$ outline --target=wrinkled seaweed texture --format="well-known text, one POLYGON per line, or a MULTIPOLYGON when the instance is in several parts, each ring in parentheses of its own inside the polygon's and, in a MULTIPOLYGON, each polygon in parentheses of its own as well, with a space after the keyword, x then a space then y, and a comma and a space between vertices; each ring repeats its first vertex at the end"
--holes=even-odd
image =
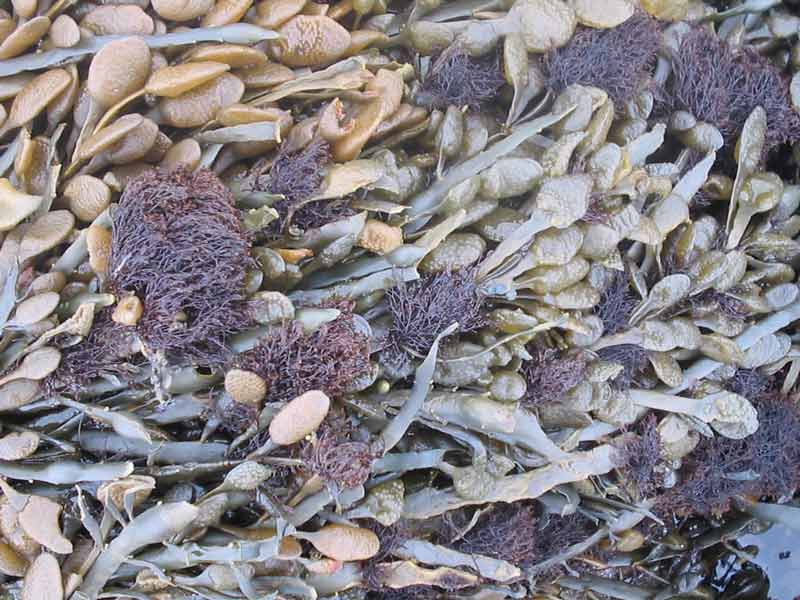
POLYGON ((250 322, 244 290, 245 273, 252 262, 249 256, 250 243, 242 228, 231 193, 211 171, 203 170, 194 173, 181 169, 171 173, 155 170, 142 174, 127 185, 114 216, 108 287, 120 297, 133 292, 143 302, 144 312, 135 329, 149 351, 163 351, 166 355, 204 365, 221 365, 231 355, 225 343, 230 335, 245 328, 250 322))
POLYGON ((527 382, 526 393, 521 402, 529 406, 534 406, 557 401, 569 390, 582 381, 587 367, 587 360, 584 355, 573 353, 564 353, 556 349, 535 346, 527 348, 533 359, 523 363, 519 371, 527 382))
POLYGON ((401 364, 411 359, 409 355, 424 356, 430 349, 436 337, 455 321, 459 324, 458 333, 468 333, 476 330, 487 323, 482 308, 486 298, 480 291, 475 279, 475 269, 462 269, 457 271, 445 271, 424 277, 411 283, 399 282, 386 293, 387 308, 392 321, 381 357, 384 363, 401 364))
POLYGON ((639 91, 654 68, 661 41, 661 32, 657 21, 645 13, 638 12, 617 27, 606 29, 580 28, 566 45, 550 52, 546 57, 544 63, 548 86, 558 93, 572 84, 597 87, 606 90, 618 110, 639 91))
POLYGON ((124 378, 136 372, 138 362, 132 355, 136 345, 135 328, 118 324, 111 319, 112 308, 105 308, 94 317, 93 325, 87 336, 77 344, 61 348, 61 360, 58 369, 44 381, 46 388, 52 392, 58 391, 64 393, 77 394, 83 386, 100 377, 117 377, 124 378))
POLYGON ((416 103, 427 107, 445 109, 449 106, 462 107, 466 106, 478 111, 494 100, 505 82, 501 67, 499 54, 495 52, 481 57, 473 57, 457 45, 451 45, 435 59, 416 97, 416 103))
POLYGON ((684 461, 680 483, 664 495, 659 502, 661 508, 686 515, 696 512, 705 515, 726 513, 737 496, 769 496, 774 497, 793 494, 800 484, 800 409, 795 398, 767 392, 755 403, 758 413, 759 427, 754 434, 741 440, 733 440, 721 437, 703 438, 697 447, 684 461))
POLYGON ((253 190, 282 195, 284 198, 271 205, 278 213, 279 217, 268 226, 267 233, 278 235, 285 231, 290 225, 303 230, 320 226, 351 215, 355 212, 344 200, 328 200, 308 201, 319 189, 325 176, 325 167, 331 160, 330 147, 324 140, 315 139, 305 147, 293 152, 285 152, 285 146, 281 147, 267 175, 254 174, 252 180, 253 190))
POLYGON ((600 301, 594 309, 594 313, 603 321, 605 335, 617 333, 628 328, 630 316, 639 301, 630 286, 628 277, 625 272, 615 271, 612 279, 608 286, 602 291, 600 301))
POLYGON ((661 482, 656 470, 664 461, 663 449, 657 427, 657 417, 653 414, 648 414, 637 426, 638 431, 623 435, 620 439, 618 445, 622 465, 618 470, 623 481, 631 488, 638 500, 652 496, 660 486, 661 482))
POLYGON ((684 36, 677 51, 672 54, 673 75, 668 85, 668 91, 674 108, 688 111, 700 120, 716 125, 727 141, 732 143, 740 133, 746 119, 757 106, 763 106, 767 115, 766 150, 776 145, 800 139, 800 116, 794 110, 791 102, 788 79, 766 58, 749 48, 734 50, 712 33, 701 27, 695 27, 684 36))
POLYGON ((289 322, 269 331, 254 348, 239 355, 235 361, 238 367, 256 373, 266 380, 268 389, 266 402, 286 402, 309 390, 320 390, 332 397, 340 397, 356 379, 366 376, 371 370, 369 338, 359 330, 353 314, 343 306, 342 314, 334 320, 323 325, 311 334, 305 334, 300 323, 295 321, 289 322))
POLYGON ((484 555, 510 562, 523 568, 527 568, 550 558, 563 551, 569 546, 584 540, 593 532, 594 528, 590 520, 577 514, 562 517, 557 515, 537 516, 536 504, 528 502, 497 503, 485 514, 481 516, 475 526, 471 529, 459 540, 452 545, 461 552, 484 555))

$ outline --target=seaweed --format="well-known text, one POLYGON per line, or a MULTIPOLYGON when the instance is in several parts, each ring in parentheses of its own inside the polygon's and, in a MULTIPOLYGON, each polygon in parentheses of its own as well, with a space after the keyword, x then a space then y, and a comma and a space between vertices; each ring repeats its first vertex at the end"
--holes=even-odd
POLYGON ((635 96, 655 66, 657 54, 661 44, 661 32, 658 22, 640 10, 620 25, 608 29, 580 28, 565 46, 551 51, 545 58, 543 65, 546 73, 548 86, 558 93, 573 84, 598 87, 605 90, 618 109, 635 96))
POLYGON ((510 562, 522 568, 530 567, 562 552, 566 547, 584 540, 593 532, 592 521, 578 513, 566 516, 553 515, 539 516, 534 502, 517 502, 512 504, 498 503, 492 506, 462 538, 453 544, 456 549, 462 552, 484 555, 510 562))
POLYGON ((257 419, 259 412, 256 406, 236 401, 224 394, 213 412, 213 416, 217 418, 219 422, 219 429, 221 432, 237 436, 247 430, 257 419))
POLYGON ((292 321, 270 330, 255 347, 239 355, 235 361, 237 367, 257 373, 266 380, 268 390, 265 402, 286 402, 307 391, 317 389, 333 397, 340 397, 355 380, 370 373, 370 350, 368 337, 359 330, 350 306, 341 304, 342 313, 334 320, 323 325, 313 333, 305 334, 300 322, 292 321))
POLYGON ((98 378, 113 377, 124 378, 137 372, 139 364, 144 361, 136 358, 137 341, 134 329, 114 322, 111 318, 112 308, 105 308, 96 315, 88 335, 78 344, 61 348, 61 361, 57 370, 45 380, 45 388, 51 392, 77 394, 83 387, 98 378))
POLYGON ((763 106, 767 115, 766 151, 779 144, 800 140, 800 117, 792 107, 788 79, 766 58, 749 48, 734 50, 712 33, 701 27, 694 27, 682 39, 678 50, 672 53, 673 76, 667 88, 673 107, 690 112, 698 119, 712 124, 718 128, 727 142, 733 142, 741 131, 746 119, 757 106, 763 106))
POLYGON ((308 469, 319 477, 328 485, 338 490, 352 488, 362 484, 370 477, 372 461, 381 454, 378 448, 367 442, 352 439, 355 429, 345 419, 339 418, 326 421, 317 433, 316 439, 306 444, 301 451, 301 457, 308 469))
MULTIPOLYGON (((366 561, 362 565, 362 578, 367 589, 377 593, 382 589, 382 572, 384 568, 383 562, 390 560, 394 553, 410 536, 411 531, 406 521, 401 520, 389 526, 382 525, 376 521, 369 520, 364 526, 375 533, 380 541, 380 548, 377 554, 366 561)), ((432 591, 430 586, 420 586, 432 591)))
POLYGON ((508 561, 519 566, 527 566, 540 559, 541 540, 538 529, 539 521, 538 513, 535 503, 520 502, 512 504, 500 503, 493 506, 486 514, 481 516, 475 526, 453 545, 461 552, 478 554, 508 561))
POLYGON ((578 384, 583 379, 588 362, 585 355, 578 353, 564 353, 558 350, 529 344, 528 351, 533 359, 523 363, 519 371, 525 379, 527 384, 525 396, 521 400, 525 405, 536 406, 550 402, 558 401, 562 395, 578 384))
POLYGON ((637 426, 637 431, 625 435, 621 438, 618 449, 623 458, 623 465, 618 469, 622 479, 639 499, 653 496, 661 484, 657 472, 657 468, 664 463, 663 449, 660 436, 657 429, 657 417, 651 413, 644 418, 637 426))
POLYGON ((594 307, 594 313, 603 321, 605 335, 617 333, 628 328, 630 316, 639 301, 631 288, 628 276, 624 272, 615 271, 610 283, 601 293, 600 302, 594 307))
POLYGON ((773 390, 774 384, 772 378, 757 369, 752 369, 738 368, 732 377, 725 382, 726 388, 735 393, 743 396, 749 399, 755 399, 761 397, 767 392, 773 390))
POLYGON ((203 169, 194 173, 184 168, 169 173, 152 169, 129 182, 113 216, 112 247, 109 263, 108 288, 120 297, 132 292, 142 300, 144 311, 136 327, 137 333, 148 350, 162 351, 168 356, 204 365, 222 365, 231 355, 226 343, 231 335, 245 328, 251 321, 244 291, 245 274, 252 261, 249 255, 250 244, 239 220, 232 194, 212 172, 203 169))
POLYGON ((481 57, 472 57, 460 46, 453 44, 436 57, 416 97, 416 102, 424 106, 443 109, 452 106, 460 107, 467 106, 478 111, 495 99, 505 81, 501 67, 499 54, 495 52, 481 57))
POLYGON ((658 504, 661 508, 685 515, 696 512, 705 515, 721 514, 729 510, 738 496, 765 496, 776 497, 793 494, 800 485, 800 409, 795 399, 775 392, 766 392, 755 403, 758 411, 759 427, 754 434, 741 440, 718 437, 702 439, 695 450, 684 461, 680 483, 663 495, 658 504))
POLYGON ((317 137, 301 150, 286 151, 286 144, 281 146, 267 173, 263 174, 264 166, 254 166, 245 178, 245 187, 253 191, 264 191, 284 197, 271 204, 280 217, 267 226, 266 233, 275 236, 279 235, 291 226, 303 230, 317 227, 355 214, 355 210, 350 207, 346 199, 309 201, 322 184, 325 173, 325 167, 331 160, 330 145, 317 137))
POLYGON ((475 269, 463 269, 456 271, 445 271, 424 277, 412 283, 399 282, 386 293, 386 306, 392 322, 380 358, 384 364, 402 364, 410 360, 410 355, 425 355, 430 349, 436 337, 455 321, 459 323, 459 333, 468 333, 483 327, 487 322, 482 310, 485 300, 475 279, 475 269))
POLYGON ((290 205, 294 205, 308 199, 319 189, 324 177, 323 167, 331 160, 330 147, 324 140, 316 139, 303 148, 294 152, 286 152, 283 144, 269 171, 269 180, 266 187, 270 193, 283 195, 290 205))
POLYGON ((743 319, 747 317, 749 313, 745 304, 734 296, 730 294, 713 289, 709 289, 693 296, 688 299, 689 306, 694 307, 712 305, 713 309, 720 312, 726 316, 735 319, 743 319))
POLYGON ((623 369, 615 378, 610 381, 611 385, 617 389, 623 390, 628 389, 634 385, 641 382, 641 378, 649 366, 648 351, 635 344, 621 344, 600 349, 597 353, 600 359, 622 365, 623 369))

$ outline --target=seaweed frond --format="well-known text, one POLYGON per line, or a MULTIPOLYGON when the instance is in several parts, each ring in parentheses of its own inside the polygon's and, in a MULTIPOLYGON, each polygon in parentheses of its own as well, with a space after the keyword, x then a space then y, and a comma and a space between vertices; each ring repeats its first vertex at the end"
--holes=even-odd
POLYGON ((318 389, 333 397, 341 396, 355 380, 371 372, 369 338, 360 331, 349 306, 341 306, 342 313, 334 320, 323 325, 311 334, 305 334, 300 323, 293 321, 272 329, 263 337, 255 347, 239 355, 236 361, 238 367, 256 373, 266 380, 268 389, 266 402, 285 402, 309 390, 318 389))
POLYGON ((392 589, 388 588, 369 591, 366 596, 366 600, 434 600, 444 597, 436 588, 426 585, 415 585, 396 589, 392 589))
POLYGON ((478 554, 508 561, 519 566, 526 566, 538 560, 541 543, 538 529, 539 519, 535 503, 518 502, 513 504, 497 503, 486 514, 481 516, 475 526, 453 545, 461 552, 478 554))
POLYGON ((528 346, 528 350, 533 359, 523 363, 520 369, 520 373, 525 379, 527 384, 526 393, 521 402, 529 406, 535 406, 550 402, 558 401, 561 396, 582 381, 588 364, 586 355, 578 353, 564 353, 553 348, 547 348, 539 346, 528 346))
POLYGON ((773 392, 766 392, 755 403, 758 412, 759 426, 754 434, 741 440, 734 440, 721 437, 703 438, 695 450, 685 459, 681 482, 662 497, 660 507, 682 514, 700 513, 704 515, 721 514, 727 511, 738 496, 773 497, 792 495, 800 485, 800 408, 795 399, 773 392))
POLYGON ((604 334, 608 335, 620 332, 629 327, 629 318, 639 301, 631 288, 628 276, 625 272, 616 271, 610 283, 601 293, 600 301, 594 309, 594 313, 601 319, 604 325, 604 334))
POLYGON ((605 361, 612 362, 622 365, 623 369, 610 383, 616 388, 622 390, 628 389, 641 381, 641 377, 646 371, 649 365, 648 355, 648 351, 636 344, 621 344, 600 349, 597 353, 599 358, 605 361))
POLYGON ((237 402, 228 396, 224 394, 220 400, 214 411, 214 416, 218 419, 220 431, 233 436, 237 436, 245 431, 255 422, 258 417, 259 411, 254 405, 237 402))
POLYGON ((773 389, 774 385, 772 378, 757 369, 751 369, 739 368, 730 379, 725 382, 725 387, 731 391, 744 397, 750 399, 757 399, 773 389))
POLYGON ((580 28, 566 45, 550 52, 544 62, 548 86, 558 93, 573 84, 597 87, 606 90, 618 110, 635 95, 654 68, 661 43, 661 32, 657 21, 640 10, 617 27, 606 29, 580 28))
POLYGON ((203 170, 196 172, 180 169, 170 173, 153 169, 137 177, 127 185, 113 218, 112 247, 109 264, 108 287, 120 297, 132 292, 142 300, 145 310, 135 329, 149 350, 163 351, 166 355, 206 365, 220 365, 231 355, 226 345, 229 336, 245 328, 250 322, 244 287, 246 270, 252 262, 249 256, 250 245, 235 208, 232 194, 211 171, 203 170))
POLYGON ((718 311, 727 316, 734 319, 744 319, 750 314, 745 304, 734 296, 730 294, 713 289, 710 289, 689 298, 688 302, 689 306, 696 307, 702 307, 707 310, 711 307, 713 311, 718 311))
POLYGON ((660 436, 657 429, 657 417, 651 413, 639 423, 637 432, 623 435, 618 447, 618 451, 622 459, 622 465, 618 469, 621 477, 638 499, 652 497, 660 486, 657 469, 664 461, 663 449, 660 436))
POLYGON ((378 448, 367 442, 352 439, 354 428, 342 418, 323 423, 318 431, 315 439, 305 445, 301 451, 301 457, 311 472, 317 475, 328 485, 337 490, 352 488, 362 484, 369 479, 373 462, 380 454, 378 448))
POLYGON ((268 225, 268 232, 276 235, 286 230, 290 226, 304 230, 320 226, 356 213, 345 200, 309 200, 320 187, 325 176, 325 167, 331 160, 330 145, 322 139, 315 139, 303 149, 292 152, 285 152, 282 146, 271 166, 266 180, 260 175, 253 179, 253 188, 257 190, 266 190, 273 194, 283 195, 283 199, 276 202, 271 206, 278 212, 279 218, 268 225))
POLYGON ((409 354, 423 355, 427 353, 437 336, 455 321, 459 323, 458 333, 468 333, 476 330, 487 323, 482 310, 485 300, 476 282, 474 269, 462 269, 457 271, 445 271, 424 277, 412 283, 400 282, 386 293, 387 308, 392 321, 381 359, 387 361, 408 359, 409 354))
MULTIPOLYGON (((479 554, 507 561, 523 568, 531 567, 558 554, 571 545, 584 540, 595 530, 591 520, 577 513, 563 517, 558 515, 537 516, 536 504, 529 502, 517 502, 512 504, 497 503, 453 546, 461 552, 479 554)), ((549 570, 546 574, 552 574, 549 570)))
POLYGON ((373 520, 366 521, 363 526, 374 532, 380 541, 380 548, 377 554, 361 564, 362 579, 366 588, 378 593, 382 588, 382 577, 385 568, 384 563, 391 560, 394 553, 403 543, 411 537, 411 529, 406 522, 402 519, 391 525, 385 526, 373 520))
POLYGON ((134 358, 138 345, 135 329, 114 322, 111 318, 112 308, 105 308, 95 316, 90 333, 79 343, 61 348, 61 361, 57 370, 45 380, 45 388, 53 392, 76 394, 86 385, 98 378, 115 377, 125 378, 137 372, 139 363, 144 361, 134 358))
POLYGON ((499 54, 495 52, 481 57, 472 57, 462 48, 454 44, 442 52, 434 61, 416 97, 416 102, 427 107, 444 109, 451 105, 458 107, 468 106, 475 110, 479 110, 495 99, 505 81, 501 67, 499 54))
POLYGON ((269 181, 266 187, 270 193, 283 195, 288 205, 295 205, 308 199, 318 190, 324 178, 324 168, 331 158, 329 145, 323 139, 315 139, 304 148, 292 153, 285 152, 282 145, 269 171, 269 181))
POLYGON ((788 80, 769 59, 748 48, 735 50, 714 34, 701 27, 695 27, 682 38, 679 48, 672 56, 673 76, 668 89, 674 107, 690 112, 698 119, 716 125, 727 141, 734 141, 741 131, 746 119, 757 106, 762 106, 767 114, 766 150, 776 145, 800 139, 800 116, 792 107, 788 80))

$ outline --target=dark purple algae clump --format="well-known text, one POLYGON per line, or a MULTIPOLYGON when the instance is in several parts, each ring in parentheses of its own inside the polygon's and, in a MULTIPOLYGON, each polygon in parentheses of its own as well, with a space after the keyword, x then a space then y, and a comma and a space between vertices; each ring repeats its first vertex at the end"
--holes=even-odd
POLYGON ((311 472, 319 476, 325 483, 338 489, 349 489, 365 483, 370 476, 372 463, 380 454, 374 446, 368 442, 353 439, 355 429, 343 418, 327 420, 317 432, 316 439, 306 444, 301 451, 301 457, 311 472))
POLYGON ((533 360, 524 362, 520 368, 520 372, 527 382, 526 394, 521 401, 528 406, 535 406, 546 403, 558 401, 561 396, 583 380, 587 365, 587 359, 584 355, 577 353, 564 353, 556 349, 536 346, 528 348, 533 360))
POLYGON ((443 109, 451 105, 457 107, 468 106, 476 111, 493 101, 505 83, 498 53, 494 52, 482 57, 473 57, 457 45, 451 45, 436 58, 423 82, 416 99, 417 103, 426 106, 443 109))
POLYGON ((622 465, 618 469, 621 478, 635 496, 637 500, 653 496, 661 485, 656 469, 665 461, 660 435, 657 429, 658 420, 652 412, 641 420, 636 429, 638 431, 622 435, 617 448, 622 458, 622 465))
POLYGON ((696 512, 704 515, 721 514, 729 510, 737 496, 765 496, 776 497, 793 494, 800 485, 800 407, 795 398, 773 392, 762 395, 755 403, 758 412, 759 426, 754 434, 741 440, 734 440, 722 437, 704 438, 693 452, 685 458, 680 483, 674 488, 666 492, 660 501, 661 508, 686 515, 696 512))
POLYGON ((454 322, 459 324, 458 334, 473 332, 487 323, 482 310, 485 300, 476 282, 474 269, 462 269, 457 271, 447 271, 427 276, 410 283, 400 282, 386 293, 387 308, 392 320, 381 356, 381 362, 401 367, 409 361, 411 355, 425 355, 438 335, 454 322))
POLYGON ((245 272, 252 263, 249 255, 250 243, 241 225, 232 194, 213 172, 204 169, 196 172, 180 169, 170 173, 153 169, 133 179, 126 187, 113 218, 112 248, 109 265, 108 288, 120 297, 133 293, 143 302, 144 311, 135 329, 148 351, 163 351, 167 356, 206 365, 221 365, 231 355, 226 345, 229 336, 245 328, 250 321, 244 290, 245 272))
POLYGON ((61 361, 58 368, 45 382, 46 388, 52 391, 64 391, 74 394, 79 392, 82 387, 100 377, 117 377, 124 378, 137 372, 137 364, 144 361, 134 358, 138 345, 134 328, 115 323, 111 318, 112 308, 106 308, 98 313, 94 318, 91 330, 87 336, 77 344, 61 348, 61 361))
POLYGON ((527 502, 503 503, 499 502, 492 506, 464 536, 454 544, 455 548, 462 552, 484 555, 510 562, 524 568, 533 566, 562 552, 569 546, 584 540, 594 532, 594 523, 589 519, 576 513, 568 516, 551 515, 539 516, 535 503, 527 502))
POLYGON ((629 327, 629 317, 639 302, 630 285, 630 281, 626 273, 617 271, 609 284, 601 293, 601 300, 594 309, 594 313, 603 321, 605 335, 621 332, 629 327))
POLYGON ((354 316, 348 307, 341 305, 342 314, 334 320, 323 325, 313 333, 305 334, 300 322, 292 321, 270 330, 255 347, 239 355, 236 359, 236 366, 258 374, 267 382, 267 393, 266 402, 286 402, 307 391, 317 389, 332 397, 338 397, 347 391, 354 381, 369 374, 371 368, 369 339, 358 327, 354 316))
POLYGON ((606 29, 580 28, 566 45, 550 52, 546 57, 544 63, 548 86, 558 92, 573 84, 596 87, 606 90, 618 110, 638 92, 655 66, 657 53, 661 44, 661 34, 658 22, 643 12, 638 12, 617 27, 606 29))
POLYGON ((331 161, 330 146, 323 140, 317 138, 302 149, 290 152, 285 150, 285 143, 279 150, 266 175, 258 173, 252 175, 250 186, 255 190, 284 196, 271 206, 278 212, 279 218, 268 225, 268 233, 278 235, 290 226, 303 230, 320 226, 351 215, 355 213, 344 200, 328 200, 308 201, 322 185, 325 173, 325 166, 331 161))
POLYGON ((800 139, 800 115, 793 109, 788 80, 769 59, 748 48, 734 49, 704 28, 696 26, 682 38, 679 49, 672 56, 673 75, 667 88, 674 108, 688 111, 698 119, 715 125, 729 143, 735 141, 748 117, 757 106, 763 106, 767 116, 766 148, 800 139))

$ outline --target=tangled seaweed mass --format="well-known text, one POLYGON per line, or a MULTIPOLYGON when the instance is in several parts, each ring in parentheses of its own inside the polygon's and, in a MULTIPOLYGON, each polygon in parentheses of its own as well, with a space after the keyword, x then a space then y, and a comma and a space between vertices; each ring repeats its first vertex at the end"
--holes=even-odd
POLYGON ((143 313, 136 326, 138 335, 147 348, 194 361, 204 365, 220 365, 228 358, 227 338, 250 324, 244 288, 250 244, 235 210, 233 196, 212 172, 180 170, 170 173, 152 170, 128 182, 114 214, 107 286, 116 296, 136 295, 143 304, 143 313))
POLYGON ((143 0, 130 3, 14 0, 0 10, 0 596, 25 600, 314 600, 668 600, 796 600, 799 589, 792 564, 800 498, 800 22, 798 0, 513 0, 483 4, 468 0, 143 0))

